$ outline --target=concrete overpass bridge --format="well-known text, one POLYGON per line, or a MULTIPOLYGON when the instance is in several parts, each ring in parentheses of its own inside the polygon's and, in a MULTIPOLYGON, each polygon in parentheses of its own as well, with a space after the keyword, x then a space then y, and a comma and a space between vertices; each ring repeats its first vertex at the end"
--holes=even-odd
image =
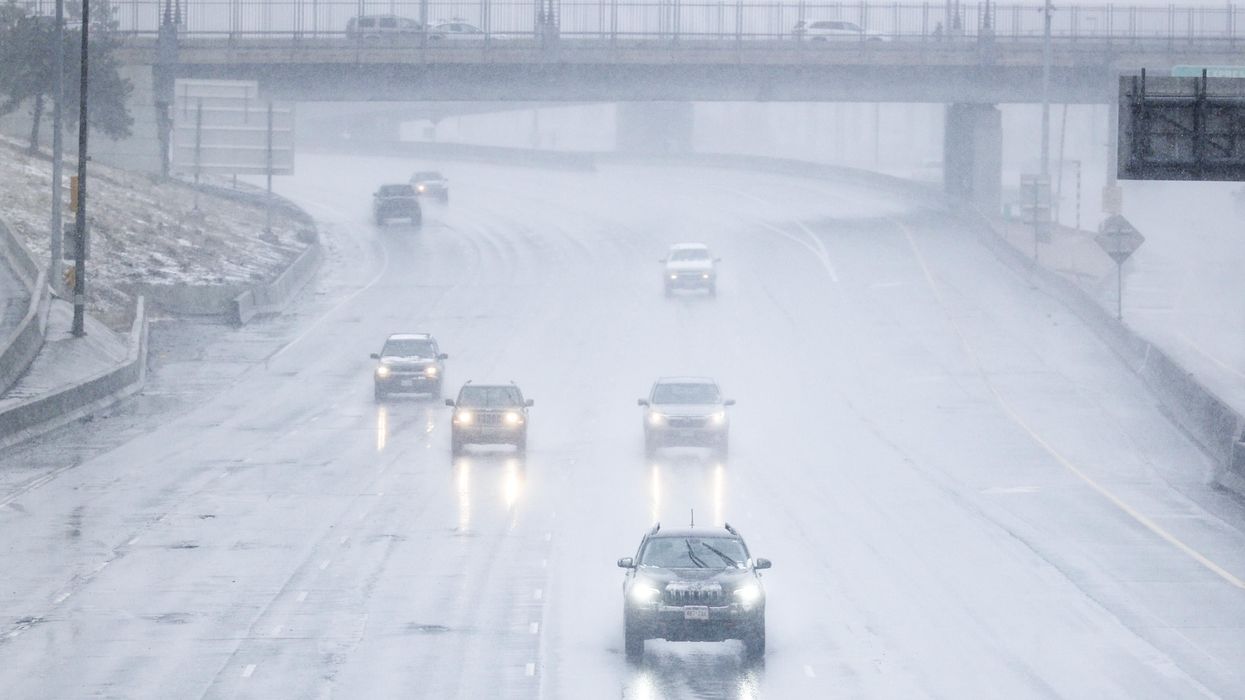
MULTIPOLYGON (((151 75, 153 101, 168 103, 173 78, 253 79, 272 97, 308 101, 603 101, 627 103, 618 114, 619 142, 677 150, 690 144, 692 109, 645 103, 707 101, 787 101, 928 102, 946 104, 947 187, 990 207, 997 203, 1001 150, 999 104, 1041 101, 1045 15, 1040 4, 858 4, 740 0, 529 0, 525 2, 418 0, 296 0, 258 3, 242 0, 117 0, 112 4, 125 62, 151 75), (425 29, 374 38, 346 34, 349 18, 376 13, 417 19, 425 29), (447 35, 426 27, 450 16, 479 29, 478 33, 447 35), (834 22, 831 35, 801 29, 815 22, 834 22)), ((1199 7, 1109 6, 1064 8, 1051 13, 1050 101, 1072 103, 1112 103, 1116 93, 1116 75, 1145 68, 1162 74, 1179 65, 1231 65, 1245 61, 1245 10, 1229 5, 1199 7)))

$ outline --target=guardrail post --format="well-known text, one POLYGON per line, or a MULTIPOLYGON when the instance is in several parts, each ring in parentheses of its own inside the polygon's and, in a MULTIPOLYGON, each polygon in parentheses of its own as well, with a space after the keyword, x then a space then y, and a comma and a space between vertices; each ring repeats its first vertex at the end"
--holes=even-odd
POLYGON ((611 42, 611 48, 617 48, 618 28, 618 0, 610 0, 611 4, 610 38, 611 42))
POLYGON ((737 51, 741 50, 742 46, 743 10, 742 0, 736 0, 736 19, 735 23, 736 37, 736 47, 737 51))

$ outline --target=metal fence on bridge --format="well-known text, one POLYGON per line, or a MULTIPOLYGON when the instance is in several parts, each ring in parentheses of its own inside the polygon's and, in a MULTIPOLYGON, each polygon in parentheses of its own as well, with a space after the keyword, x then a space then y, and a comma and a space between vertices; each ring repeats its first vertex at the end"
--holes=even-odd
MULTIPOLYGON (((559 36, 569 38, 633 40, 779 39, 797 41, 877 41, 900 40, 947 41, 988 38, 1000 41, 1031 41, 1043 37, 1043 5, 947 2, 938 4, 799 2, 759 2, 755 0, 336 0, 179 0, 182 36, 285 39, 346 37, 349 19, 369 15, 395 15, 431 24, 455 19, 478 27, 482 33, 440 37, 451 41, 496 41, 538 37, 543 18, 552 17, 559 36), (829 32, 797 31, 799 24, 832 20, 841 23, 829 32)), ((1232 4, 1203 7, 1136 5, 1062 6, 1052 12, 1052 34, 1062 42, 1081 40, 1135 42, 1236 43, 1243 11, 1232 4)), ((156 34, 165 10, 165 0, 110 0, 117 31, 138 35, 156 34)), ((41 13, 51 13, 55 0, 28 0, 41 13)))

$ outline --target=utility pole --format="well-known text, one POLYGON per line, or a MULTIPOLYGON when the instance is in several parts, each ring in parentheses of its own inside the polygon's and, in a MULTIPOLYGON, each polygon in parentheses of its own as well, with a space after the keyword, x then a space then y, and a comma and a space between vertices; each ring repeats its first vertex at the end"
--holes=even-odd
POLYGON ((1045 0, 1043 8, 1044 18, 1044 34, 1042 80, 1042 112, 1041 135, 1041 173, 1044 177, 1049 175, 1050 104, 1050 79, 1052 55, 1051 34, 1051 16, 1054 8, 1051 0, 1045 0))
POLYGON ((49 280, 54 289, 61 289, 61 271, 63 264, 63 214, 62 210, 63 126, 64 68, 64 0, 56 0, 55 19, 56 24, 54 54, 53 122, 52 169, 52 208, 50 232, 50 258, 49 280))
POLYGON ((85 300, 86 296, 85 265, 87 226, 87 191, 88 127, 88 56, 90 20, 89 16, 90 0, 84 0, 82 4, 81 51, 78 168, 78 204, 76 212, 76 242, 72 332, 75 337, 85 336, 85 300))

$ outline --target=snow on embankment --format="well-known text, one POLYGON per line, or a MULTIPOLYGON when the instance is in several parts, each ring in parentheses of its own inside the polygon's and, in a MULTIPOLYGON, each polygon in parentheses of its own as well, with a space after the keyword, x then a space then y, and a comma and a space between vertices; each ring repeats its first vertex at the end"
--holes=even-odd
MULTIPOLYGON (((88 263, 88 300, 90 312, 113 327, 126 328, 134 301, 128 289, 137 284, 244 284, 268 281, 280 273, 307 245, 298 235, 304 225, 275 207, 271 237, 263 234, 265 215, 262 207, 201 193, 198 212, 194 211, 194 191, 187 185, 92 163, 88 175, 88 204, 91 235, 91 257, 88 263)), ((51 201, 51 163, 46 154, 31 156, 19 142, 0 136, 0 211, 39 260, 48 260, 51 201)), ((64 221, 74 221, 68 207, 68 177, 76 172, 76 162, 65 160, 64 221)))

